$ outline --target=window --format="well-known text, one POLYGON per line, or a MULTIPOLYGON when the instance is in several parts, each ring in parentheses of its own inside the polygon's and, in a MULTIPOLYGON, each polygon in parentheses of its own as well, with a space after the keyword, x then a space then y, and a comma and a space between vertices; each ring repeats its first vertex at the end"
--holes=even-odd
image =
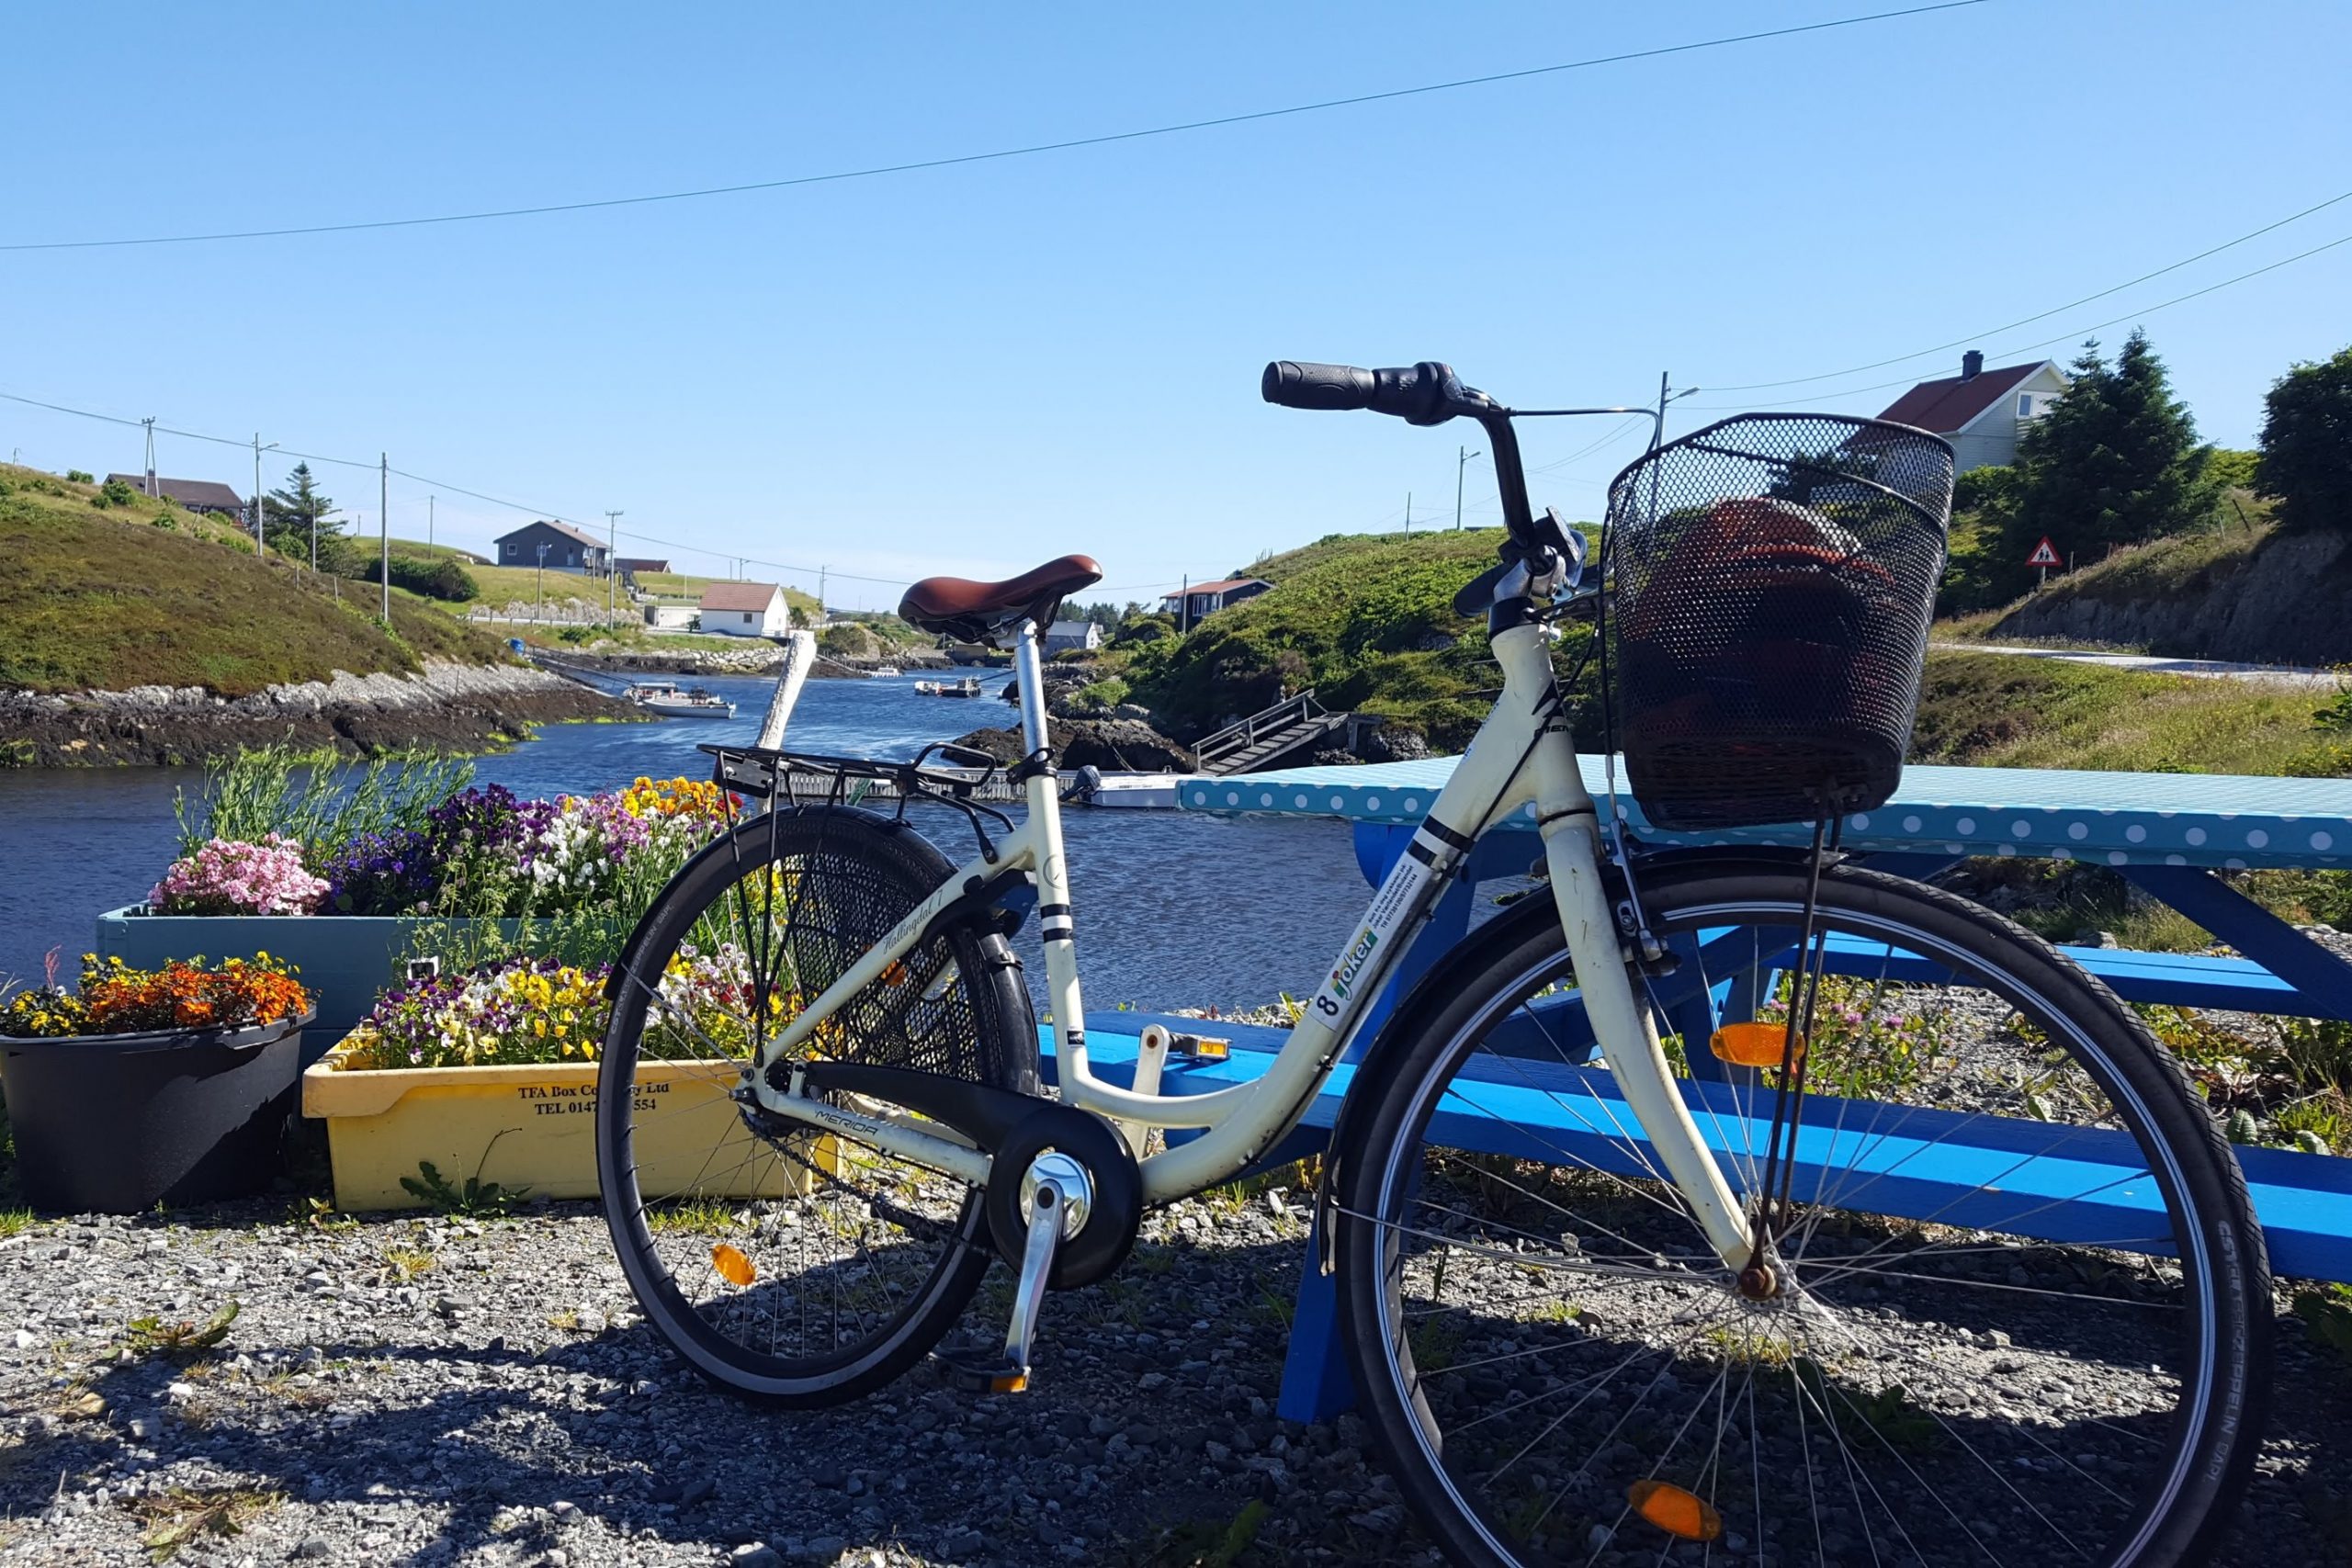
POLYGON ((748 626, 752 624, 753 620, 753 614, 747 612, 742 614, 742 623, 748 626))
POLYGON ((2021 419, 2031 417, 2033 407, 2033 398, 2031 393, 2020 393, 2017 400, 2017 416, 2021 419))
POLYGON ((519 554, 519 545, 514 542, 508 542, 505 546, 505 555, 512 557, 519 554))

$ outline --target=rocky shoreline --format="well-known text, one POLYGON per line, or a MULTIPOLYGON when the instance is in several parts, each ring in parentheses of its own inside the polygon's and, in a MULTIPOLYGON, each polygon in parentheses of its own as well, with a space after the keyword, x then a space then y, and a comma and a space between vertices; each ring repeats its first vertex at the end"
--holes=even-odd
POLYGON ((645 716, 635 707, 547 671, 507 665, 479 666, 435 660, 413 676, 335 674, 333 680, 272 687, 248 696, 226 699, 200 687, 144 686, 124 691, 67 694, 0 693, 0 769, 187 765, 247 747, 283 742, 366 756, 408 748, 458 751, 487 750, 523 738, 534 725, 581 720, 634 721, 645 716))

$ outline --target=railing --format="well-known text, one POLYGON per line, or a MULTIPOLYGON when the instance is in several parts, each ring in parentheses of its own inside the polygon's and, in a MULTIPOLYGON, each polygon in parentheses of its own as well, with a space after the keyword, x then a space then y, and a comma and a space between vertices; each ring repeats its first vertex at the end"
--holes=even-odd
POLYGON ((1315 700, 1315 692, 1312 688, 1204 737, 1193 748, 1201 771, 1210 771, 1215 761, 1249 750, 1261 739, 1312 719, 1331 716, 1315 700))

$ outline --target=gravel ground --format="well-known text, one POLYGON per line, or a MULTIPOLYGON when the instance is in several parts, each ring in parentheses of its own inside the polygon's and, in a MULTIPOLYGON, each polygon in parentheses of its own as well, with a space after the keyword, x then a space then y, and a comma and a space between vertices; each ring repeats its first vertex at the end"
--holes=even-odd
MULTIPOLYGON (((817 1415, 754 1410, 705 1389, 636 1319, 598 1218, 582 1205, 546 1205, 506 1218, 288 1216, 282 1201, 163 1216, 45 1222, 0 1244, 1 1563, 143 1564, 177 1533, 176 1562, 622 1563, 1431 1562, 1353 1417, 1304 1428, 1272 1416, 1304 1226, 1294 1202, 1194 1200, 1151 1219, 1135 1260, 1109 1282, 1049 1300, 1033 1393, 975 1400, 922 1369, 866 1403, 817 1415), (138 1318, 202 1321, 231 1299, 243 1309, 212 1351, 136 1350, 138 1318)), ((2277 1408, 2263 1473, 2223 1561, 2277 1565, 2352 1562, 2352 1366, 2281 1313, 2277 1408)))

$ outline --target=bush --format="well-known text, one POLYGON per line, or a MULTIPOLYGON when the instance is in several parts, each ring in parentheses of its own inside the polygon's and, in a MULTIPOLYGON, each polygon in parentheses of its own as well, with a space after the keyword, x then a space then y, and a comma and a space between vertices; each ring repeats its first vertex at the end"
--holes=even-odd
POLYGON ((2258 490, 2278 501, 2277 515, 2285 527, 2352 529, 2352 346, 2324 361, 2295 365, 2267 393, 2256 479, 2258 490))
MULTIPOLYGON (((390 560, 391 584, 426 597, 448 603, 463 603, 476 599, 480 589, 471 577, 452 557, 425 559, 404 556, 393 556, 390 560)), ((380 557, 368 560, 357 574, 361 580, 371 583, 381 581, 382 563, 380 557)))
POLYGON ((95 476, 89 472, 70 468, 64 476, 69 481, 85 484, 95 483, 95 476))
POLYGON ((93 500, 94 504, 103 507, 114 506, 128 507, 133 505, 140 498, 140 493, 125 480, 115 479, 107 482, 93 500))

